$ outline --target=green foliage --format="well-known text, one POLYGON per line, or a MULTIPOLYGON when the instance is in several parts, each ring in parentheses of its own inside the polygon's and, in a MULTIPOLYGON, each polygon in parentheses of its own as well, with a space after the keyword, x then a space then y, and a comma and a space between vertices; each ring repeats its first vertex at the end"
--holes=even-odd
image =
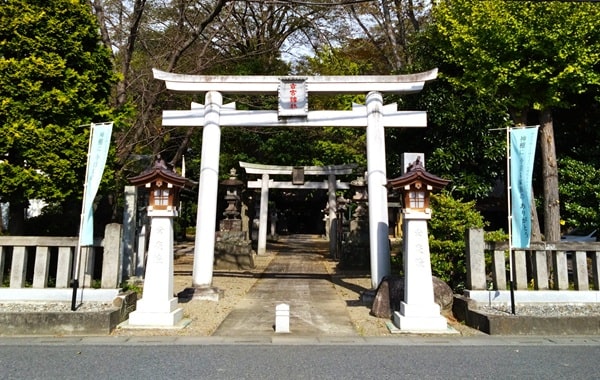
POLYGON ((302 73, 308 73, 322 75, 367 75, 371 70, 373 62, 368 59, 364 59, 358 60, 349 52, 350 46, 346 49, 328 49, 320 51, 313 57, 307 58, 306 65, 300 66, 302 73))
POLYGON ((431 195, 432 217, 429 224, 429 239, 432 273, 450 285, 456 291, 463 289, 466 279, 465 232, 471 228, 485 228, 484 218, 474 209, 475 202, 464 202, 459 199, 455 199, 447 192, 431 195))
POLYGON ((565 106, 565 94, 586 92, 590 87, 600 85, 600 73, 597 69, 597 63, 600 59, 600 7, 590 2, 541 2, 456 0, 438 3, 433 9, 433 21, 427 28, 427 42, 431 44, 430 51, 444 66, 441 75, 447 77, 453 84, 463 88, 474 88, 478 94, 504 97, 515 110, 556 106, 565 106))
POLYGON ((559 187, 561 203, 561 214, 566 227, 597 228, 600 224, 600 170, 596 169, 593 165, 567 157, 559 159, 559 170, 561 181, 559 187))
POLYGON ((143 283, 139 282, 132 281, 128 281, 121 284, 122 292, 130 292, 130 291, 135 293, 139 296, 141 296, 143 292, 143 283))
POLYGON ((452 174, 454 193, 467 199, 479 199, 488 194, 496 178, 501 177, 505 155, 504 134, 493 129, 504 128, 512 124, 507 111, 514 112, 513 117, 526 110, 554 106, 572 106, 574 98, 567 95, 588 92, 600 84, 600 73, 597 66, 600 55, 600 7, 589 3, 455 0, 440 2, 432 7, 432 19, 413 48, 417 61, 415 68, 423 70, 438 66, 440 70, 439 79, 434 83, 428 84, 419 96, 420 109, 428 109, 428 129, 411 133, 425 135, 426 145, 425 151, 429 170, 441 176, 452 174))
POLYGON ((468 90, 479 96, 498 99, 510 111, 514 124, 541 124, 541 134, 545 141, 539 145, 544 159, 541 164, 543 176, 539 177, 541 182, 536 188, 543 188, 543 204, 544 234, 548 240, 559 239, 559 212, 556 201, 559 197, 553 118, 553 109, 572 107, 570 100, 574 96, 597 91, 600 84, 600 72, 597 65, 600 60, 600 7, 590 2, 526 1, 489 1, 455 0, 440 2, 432 7, 432 21, 425 30, 424 39, 419 45, 432 61, 439 64, 440 75, 456 88, 468 90))
POLYGON ((26 203, 27 199, 36 198, 59 204, 68 199, 75 199, 81 196, 88 141, 88 129, 79 126, 93 122, 106 121, 109 116, 106 102, 112 89, 113 77, 109 53, 99 42, 98 27, 86 3, 71 0, 34 1, 8 0, 3 2, 0 13, 0 161, 0 200, 18 204, 26 203))
POLYGON ((508 240, 508 234, 501 229, 500 230, 494 231, 486 231, 484 235, 484 239, 485 241, 496 242, 503 242, 508 240))
POLYGON ((407 108, 424 110, 428 112, 428 128, 392 129, 387 131, 386 152, 388 159, 388 173, 393 176, 400 175, 400 154, 407 151, 421 152, 425 153, 427 170, 445 178, 452 178, 451 188, 454 195, 468 200, 481 199, 489 195, 498 177, 502 177, 502 171, 505 167, 506 154, 505 133, 494 129, 507 127, 509 119, 505 106, 495 98, 477 95, 473 92, 452 87, 444 78, 428 84, 421 93, 406 100, 407 108))
MULTIPOLYGON (((221 173, 228 173, 229 169, 237 166, 238 161, 246 161, 269 164, 286 165, 327 165, 353 163, 366 167, 366 137, 363 129, 355 128, 341 128, 333 127, 305 128, 225 128, 223 132, 221 155, 221 173)), ((306 60, 305 64, 301 66, 303 75, 345 75, 360 74, 366 69, 365 65, 352 61, 341 53, 336 56, 333 51, 326 51, 306 60)), ((353 103, 364 103, 365 95, 355 95, 325 96, 311 95, 309 101, 310 110, 351 110, 353 103)), ((241 103, 236 99, 241 108, 256 109, 276 109, 277 101, 265 96, 259 97, 253 96, 248 98, 243 98, 241 103)), ((200 140, 193 144, 199 146, 200 140)))

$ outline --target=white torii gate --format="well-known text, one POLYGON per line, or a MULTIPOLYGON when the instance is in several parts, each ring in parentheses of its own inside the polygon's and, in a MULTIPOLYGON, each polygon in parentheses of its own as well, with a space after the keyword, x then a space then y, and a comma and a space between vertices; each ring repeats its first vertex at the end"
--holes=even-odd
POLYGON ((367 178, 369 198, 369 207, 371 282, 373 288, 377 287, 382 278, 390 273, 390 256, 388 240, 387 182, 384 127, 426 127, 426 111, 398 111, 395 103, 384 106, 382 93, 413 93, 421 91, 425 82, 437 78, 437 69, 417 74, 385 76, 318 76, 294 77, 258 76, 207 76, 176 74, 153 69, 154 78, 165 81, 168 90, 190 93, 205 93, 205 106, 193 104, 191 110, 179 111, 163 111, 163 126, 203 126, 203 140, 201 160, 198 207, 192 287, 199 289, 210 288, 212 284, 214 251, 215 224, 217 201, 221 126, 288 127, 336 126, 343 127, 366 127, 367 139, 367 178), (355 105, 351 111, 307 111, 301 116, 294 111, 283 116, 277 111, 253 111, 235 110, 235 104, 222 105, 222 93, 277 94, 288 80, 301 80, 307 93, 367 93, 365 106, 355 105))
MULTIPOLYGON (((248 188, 261 189, 257 254, 261 255, 266 252, 268 206, 269 188, 284 189, 328 189, 328 204, 327 204, 330 226, 335 227, 333 222, 337 217, 337 208, 336 189, 350 189, 349 184, 344 182, 336 181, 336 175, 351 174, 356 167, 355 164, 321 166, 302 166, 303 175, 325 175, 329 178, 322 182, 308 181, 301 184, 296 184, 292 181, 274 181, 268 178, 271 175, 292 175, 294 168, 293 166, 283 166, 258 164, 243 162, 239 162, 240 167, 244 168, 247 174, 252 174, 261 175, 260 179, 253 181, 248 181, 248 188)), ((336 231, 330 231, 330 252, 334 252, 336 240, 336 231)))

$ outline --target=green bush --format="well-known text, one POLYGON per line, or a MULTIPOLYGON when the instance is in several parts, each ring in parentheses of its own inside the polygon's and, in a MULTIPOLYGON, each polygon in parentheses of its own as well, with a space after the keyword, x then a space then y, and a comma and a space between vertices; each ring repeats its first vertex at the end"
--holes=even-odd
POLYGON ((559 189, 561 205, 561 217, 564 221, 565 227, 571 228, 575 227, 584 228, 598 228, 600 225, 600 171, 588 162, 579 161, 568 157, 559 159, 559 172, 560 180, 559 189))
POLYGON ((471 228, 484 228, 486 224, 482 216, 475 208, 475 201, 465 202, 459 199, 455 199, 447 192, 431 195, 430 205, 432 210, 432 215, 429 225, 429 239, 432 274, 446 282, 456 292, 463 291, 466 279, 465 232, 471 228))

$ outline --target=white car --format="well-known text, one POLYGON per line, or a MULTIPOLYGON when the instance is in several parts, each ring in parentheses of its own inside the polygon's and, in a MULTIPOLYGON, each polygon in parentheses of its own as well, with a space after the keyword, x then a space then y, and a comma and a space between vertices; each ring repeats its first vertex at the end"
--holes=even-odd
POLYGON ((585 242, 594 242, 598 241, 598 229, 591 230, 579 229, 575 229, 568 234, 561 237, 561 241, 585 242))

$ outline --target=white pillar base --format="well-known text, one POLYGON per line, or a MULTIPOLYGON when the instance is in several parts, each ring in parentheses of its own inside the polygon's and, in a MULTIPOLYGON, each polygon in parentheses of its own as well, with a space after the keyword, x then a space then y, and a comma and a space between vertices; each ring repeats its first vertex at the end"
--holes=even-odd
POLYGON ((165 300, 148 299, 142 298, 136 304, 136 311, 151 313, 168 313, 174 311, 178 306, 178 299, 174 298, 165 300))
POLYGON ((142 299, 137 302, 136 309, 135 311, 129 314, 129 319, 128 323, 130 326, 161 327, 171 327, 180 323, 183 317, 183 308, 177 308, 178 303, 176 297, 166 302, 146 302, 142 299))
POLYGON ((406 331, 425 332, 429 331, 433 332, 446 331, 448 328, 446 318, 440 315, 440 307, 436 303, 430 304, 407 304, 403 302, 401 304, 401 310, 394 313, 394 324, 402 331, 406 331))

